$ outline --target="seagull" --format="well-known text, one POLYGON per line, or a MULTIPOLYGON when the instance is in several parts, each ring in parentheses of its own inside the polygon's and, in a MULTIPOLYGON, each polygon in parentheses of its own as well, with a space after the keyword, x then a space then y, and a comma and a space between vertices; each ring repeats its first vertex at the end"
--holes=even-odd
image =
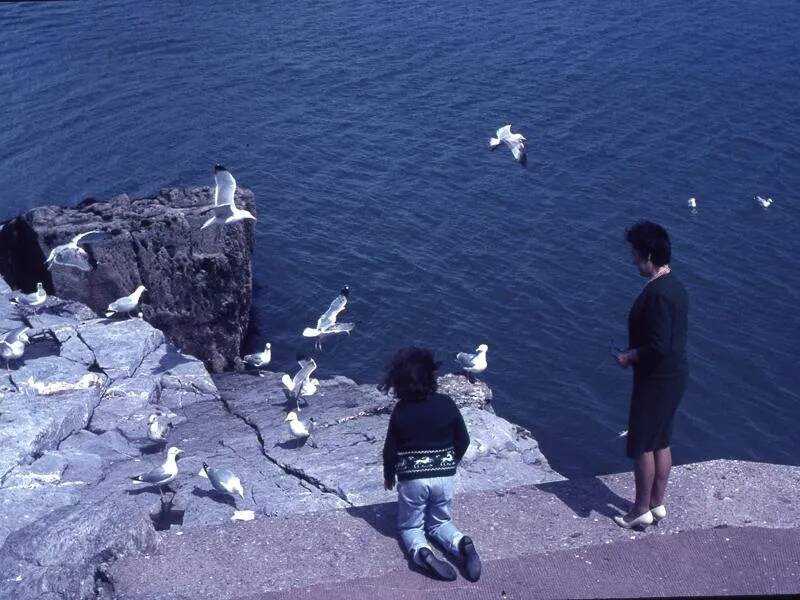
POLYGON ((149 424, 147 437, 152 441, 158 443, 166 443, 167 439, 166 438, 169 431, 175 426, 168 420, 165 422, 159 420, 159 415, 151 414, 148 420, 149 424))
POLYGON ((206 462, 203 462, 201 471, 199 475, 208 479, 214 489, 219 492, 225 494, 233 495, 237 492, 244 500, 244 491, 239 478, 229 470, 225 469, 217 469, 209 467, 206 462))
POLYGON ((225 225, 247 219, 257 220, 248 210, 237 209, 234 200, 234 195, 236 188, 236 181, 230 173, 224 166, 217 164, 215 167, 215 177, 216 185, 214 195, 214 205, 204 208, 202 212, 214 211, 214 215, 210 218, 201 226, 201 230, 215 224, 220 225, 225 225))
POLYGON ((764 199, 764 198, 760 196, 756 196, 755 199, 759 204, 762 208, 766 209, 770 207, 773 203, 773 199, 772 198, 768 198, 764 199))
POLYGON ((474 354, 461 352, 456 355, 456 359, 467 374, 471 383, 474 383, 474 375, 484 372, 488 366, 486 354, 489 347, 485 344, 481 344, 476 349, 476 353, 474 354))
POLYGON ((9 331, 0 336, 0 355, 6 362, 7 371, 10 371, 9 364, 10 361, 15 361, 22 357, 25 351, 25 346, 31 342, 27 333, 30 329, 29 327, 20 327, 9 331))
POLYGON ((524 166, 526 163, 526 156, 524 142, 527 139, 520 134, 511 132, 511 124, 504 126, 497 130, 496 134, 497 138, 490 138, 489 143, 490 149, 495 150, 502 142, 510 149, 515 160, 524 166))
POLYGON ((19 294, 11 299, 12 303, 20 307, 29 307, 33 308, 35 312, 40 305, 44 304, 47 298, 47 294, 41 282, 37 282, 37 291, 29 294, 19 294))
POLYGON ((619 432, 618 437, 621 438, 627 437, 628 433, 628 431, 627 429, 619 432))
POLYGON ((317 366, 316 362, 311 358, 300 355, 296 358, 301 368, 294 377, 290 377, 287 373, 283 375, 281 381, 288 391, 289 399, 295 399, 299 413, 299 398, 313 395, 317 390, 319 386, 319 380, 310 378, 311 374, 316 370, 317 366))
POLYGON ((138 475, 131 478, 135 484, 143 483, 152 486, 158 486, 163 500, 163 491, 162 487, 171 482, 178 475, 178 470, 176 460, 178 455, 184 452, 176 447, 170 447, 167 453, 167 457, 165 461, 161 466, 143 474, 138 475))
POLYGON ((129 315, 137 309, 142 293, 147 290, 145 286, 141 285, 140 284, 132 294, 120 298, 109 305, 105 312, 106 317, 110 317, 118 313, 126 313, 129 315))
MULTIPOLYGON (((284 422, 288 422, 290 431, 292 436, 297 439, 303 440, 307 439, 309 444, 314 448, 318 447, 311 435, 311 432, 303 422, 299 420, 296 413, 294 411, 289 412, 284 422)), ((312 429, 314 423, 312 419, 312 429)))
POLYGON ((266 367, 271 362, 271 343, 267 342, 263 352, 245 355, 243 358, 244 363, 254 368, 259 369, 266 367))
POLYGON ((57 264, 64 266, 77 268, 83 271, 92 271, 92 267, 88 253, 78 244, 88 244, 106 238, 107 234, 98 230, 92 230, 87 232, 80 234, 71 239, 68 243, 57 246, 52 249, 45 262, 48 270, 52 270, 53 266, 57 264))
POLYGON ((354 329, 355 323, 337 323, 336 320, 338 315, 345 310, 348 301, 349 293, 349 286, 345 285, 341 290, 339 295, 332 302, 326 312, 319 317, 315 328, 305 328, 302 333, 303 337, 313 337, 317 338, 316 345, 317 349, 321 349, 321 342, 323 337, 334 334, 341 333, 348 333, 354 329))
POLYGON ((690 197, 687 203, 690 209, 691 208, 692 210, 692 214, 696 214, 697 212, 697 202, 695 197, 690 197))

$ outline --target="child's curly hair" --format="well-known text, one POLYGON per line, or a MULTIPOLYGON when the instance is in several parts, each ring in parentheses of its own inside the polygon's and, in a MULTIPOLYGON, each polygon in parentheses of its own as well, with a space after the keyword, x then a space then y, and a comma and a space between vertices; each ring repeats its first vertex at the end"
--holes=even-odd
POLYGON ((392 389, 400 401, 423 401, 432 393, 437 390, 437 385, 435 373, 440 365, 435 359, 432 350, 416 347, 408 347, 400 350, 395 354, 388 366, 383 380, 377 388, 386 394, 392 389))

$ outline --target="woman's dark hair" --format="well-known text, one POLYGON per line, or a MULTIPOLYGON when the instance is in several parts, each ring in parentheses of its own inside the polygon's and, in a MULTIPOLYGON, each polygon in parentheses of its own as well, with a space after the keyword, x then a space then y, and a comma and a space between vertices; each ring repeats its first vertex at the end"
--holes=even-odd
POLYGON ((387 368, 384 378, 377 388, 387 394, 391 388, 401 401, 423 401, 433 392, 437 389, 435 373, 440 364, 434 358, 433 352, 427 349, 415 347, 408 347, 400 350, 395 354, 387 368))
POLYGON ((671 254, 671 244, 667 231, 661 226, 655 223, 648 221, 640 221, 626 230, 626 240, 636 251, 643 258, 649 258, 655 266, 662 266, 670 262, 671 254))

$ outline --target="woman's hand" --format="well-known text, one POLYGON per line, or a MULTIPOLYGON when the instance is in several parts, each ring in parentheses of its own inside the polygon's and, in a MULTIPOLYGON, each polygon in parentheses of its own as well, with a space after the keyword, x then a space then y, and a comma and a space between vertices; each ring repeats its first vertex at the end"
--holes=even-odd
POLYGON ((385 479, 384 482, 384 486, 387 491, 389 491, 393 489, 395 484, 394 478, 390 479, 385 479))
POLYGON ((618 364, 623 368, 627 368, 636 361, 637 354, 635 349, 623 351, 616 354, 615 358, 618 364))

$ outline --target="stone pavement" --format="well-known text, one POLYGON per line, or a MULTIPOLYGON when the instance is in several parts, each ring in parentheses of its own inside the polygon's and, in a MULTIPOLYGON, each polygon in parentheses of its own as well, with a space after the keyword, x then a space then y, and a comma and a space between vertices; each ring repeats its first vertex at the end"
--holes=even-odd
POLYGON ((784 593, 797 578, 797 531, 800 527, 800 504, 795 495, 800 486, 800 467, 720 460, 675 467, 668 492, 668 519, 644 532, 625 531, 614 524, 610 517, 628 509, 633 491, 632 475, 628 473, 520 487, 507 490, 463 494, 456 499, 455 522, 473 537, 488 569, 482 583, 470 587, 462 580, 448 587, 409 570, 394 535, 395 503, 389 503, 301 515, 260 518, 252 522, 168 532, 157 554, 119 559, 107 572, 117 597, 125 600, 269 598, 290 590, 312 589, 306 597, 391 598, 391 588, 409 598, 417 590, 435 589, 445 597, 458 588, 458 597, 499 598, 506 582, 514 597, 576 597, 660 595, 665 592, 706 594, 747 593, 747 584, 760 593, 784 593), (657 564, 665 556, 675 566, 676 577, 657 564), (757 578, 745 568, 759 565, 757 578), (375 592, 376 580, 390 588, 375 592), (723 542, 735 549, 728 557, 723 542), (648 588, 640 580, 648 572, 648 588))

